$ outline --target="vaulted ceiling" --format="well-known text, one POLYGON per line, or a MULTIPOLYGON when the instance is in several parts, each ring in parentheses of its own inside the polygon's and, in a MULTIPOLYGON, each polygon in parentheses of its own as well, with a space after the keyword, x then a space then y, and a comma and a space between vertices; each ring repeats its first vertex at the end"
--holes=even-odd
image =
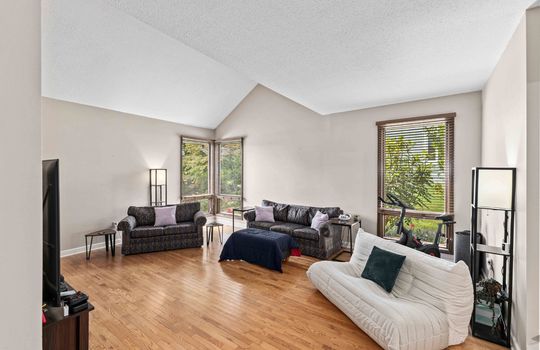
POLYGON ((215 128, 243 99, 257 85, 254 81, 192 48, 100 0, 43 0, 42 5, 42 92, 43 96, 200 127, 215 128))
POLYGON ((43 91, 46 96, 199 126, 214 127, 259 83, 321 114, 325 114, 482 89, 526 8, 535 0, 462 0, 444 1, 422 0, 349 0, 339 1, 241 0, 233 1, 211 0, 92 0, 45 0, 43 24, 44 29, 43 52, 43 91))

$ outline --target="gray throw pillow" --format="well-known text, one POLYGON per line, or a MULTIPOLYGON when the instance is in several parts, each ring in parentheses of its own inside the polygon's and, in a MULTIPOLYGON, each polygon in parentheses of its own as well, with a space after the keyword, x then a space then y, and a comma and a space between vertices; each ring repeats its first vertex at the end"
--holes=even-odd
POLYGON ((154 226, 164 226, 175 225, 176 223, 176 206, 173 206, 169 207, 156 207, 154 208, 155 214, 155 222, 154 226))
POLYGON ((254 220, 258 221, 271 222, 275 222, 274 217, 273 211, 273 207, 271 206, 255 206, 256 219, 254 220))

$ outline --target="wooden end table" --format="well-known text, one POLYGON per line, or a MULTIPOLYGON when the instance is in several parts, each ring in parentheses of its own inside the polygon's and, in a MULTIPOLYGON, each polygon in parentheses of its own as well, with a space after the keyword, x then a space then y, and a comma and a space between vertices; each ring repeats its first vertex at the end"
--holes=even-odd
POLYGON ((109 252, 109 244, 110 242, 112 256, 115 256, 115 251, 116 233, 117 231, 111 228, 97 231, 86 234, 85 235, 86 261, 90 259, 92 247, 94 237, 99 237, 104 236, 105 238, 106 251, 109 252), (88 247, 88 238, 90 238, 90 247, 88 247))
POLYGON ((235 212, 240 212, 242 215, 242 221, 243 219, 243 214, 248 211, 254 210, 254 208, 233 208, 232 211, 232 231, 234 234, 235 230, 235 212))
POLYGON ((339 220, 338 218, 334 218, 329 220, 329 223, 332 225, 348 228, 350 247, 349 251, 352 256, 353 252, 354 246, 352 238, 352 227, 357 224, 359 224, 361 228, 361 220, 355 221, 357 220, 352 219, 346 220, 339 220))

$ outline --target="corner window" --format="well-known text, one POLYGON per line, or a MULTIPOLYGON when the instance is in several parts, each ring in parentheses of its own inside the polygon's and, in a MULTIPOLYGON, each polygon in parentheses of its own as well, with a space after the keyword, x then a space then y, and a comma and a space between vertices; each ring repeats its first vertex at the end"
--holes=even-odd
POLYGON ((201 210, 211 214, 232 215, 232 208, 241 208, 243 204, 243 139, 238 139, 217 141, 211 140, 200 140, 181 137, 181 198, 182 202, 199 201, 201 205, 201 210))
MULTIPOLYGON (((431 116, 378 122, 378 195, 384 198, 390 192, 415 209, 407 211, 406 225, 424 242, 433 242, 438 224, 436 217, 444 213, 453 214, 454 210, 453 178, 454 154, 454 122, 455 114, 431 116)), ((395 224, 399 216, 399 209, 389 207, 379 201, 378 206, 378 234, 383 237, 399 238, 395 224)), ((453 232, 444 232, 439 243, 451 253, 453 245, 453 232)))

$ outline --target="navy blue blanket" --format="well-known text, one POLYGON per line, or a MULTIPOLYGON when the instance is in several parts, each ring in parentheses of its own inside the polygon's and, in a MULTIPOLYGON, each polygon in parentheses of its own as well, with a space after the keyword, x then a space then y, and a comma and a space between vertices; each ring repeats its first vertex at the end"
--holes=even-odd
POLYGON ((299 255, 299 244, 293 240, 291 236, 281 233, 251 228, 247 228, 233 233, 226 242, 220 256, 220 261, 227 260, 242 260, 275 270, 282 272, 281 264, 283 260, 290 256, 292 251, 294 255, 299 255))

